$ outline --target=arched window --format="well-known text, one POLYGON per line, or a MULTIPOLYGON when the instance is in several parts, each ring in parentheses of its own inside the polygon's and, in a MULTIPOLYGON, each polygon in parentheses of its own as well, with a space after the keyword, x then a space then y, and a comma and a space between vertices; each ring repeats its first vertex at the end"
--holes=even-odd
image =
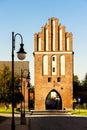
POLYGON ((56 55, 53 55, 52 58, 52 75, 56 75, 56 55))
POLYGON ((43 75, 48 75, 48 57, 49 56, 45 55, 43 57, 43 75))
POLYGON ((62 29, 59 29, 59 50, 62 50, 62 29))
POLYGON ((65 75, 65 56, 63 55, 61 56, 60 57, 60 75, 65 75))

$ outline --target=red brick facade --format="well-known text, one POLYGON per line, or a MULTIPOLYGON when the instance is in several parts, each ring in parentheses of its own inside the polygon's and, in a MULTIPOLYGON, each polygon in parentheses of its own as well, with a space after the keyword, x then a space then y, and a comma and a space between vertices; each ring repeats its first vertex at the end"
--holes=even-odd
POLYGON ((73 58, 72 37, 72 33, 67 33, 65 27, 59 24, 58 23, 58 19, 56 18, 52 18, 50 19, 49 19, 47 24, 43 27, 42 28, 41 32, 34 35, 34 76, 35 94, 35 110, 46 110, 46 102, 47 96, 52 90, 56 92, 59 96, 61 101, 61 109, 65 109, 64 108, 68 109, 72 109, 73 105, 73 64, 73 58))

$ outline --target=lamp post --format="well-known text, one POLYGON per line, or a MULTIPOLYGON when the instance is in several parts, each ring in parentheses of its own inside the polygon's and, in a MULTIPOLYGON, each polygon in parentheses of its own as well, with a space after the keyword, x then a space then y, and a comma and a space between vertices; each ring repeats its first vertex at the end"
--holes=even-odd
POLYGON ((30 73, 29 71, 27 79, 28 81, 28 87, 27 85, 28 91, 28 108, 30 112, 30 73))
POLYGON ((15 39, 17 35, 19 35, 21 39, 21 42, 19 52, 18 50, 17 55, 18 59, 23 60, 24 60, 26 56, 26 52, 24 50, 23 46, 24 46, 23 42, 23 38, 22 38, 21 34, 18 33, 14 35, 14 32, 12 32, 12 119, 11 130, 15 130, 15 126, 14 113, 14 57, 15 43, 15 39))
MULTIPOLYGON (((24 69, 22 70, 21 68, 21 95, 22 93, 22 78, 26 78, 29 85, 30 73, 28 69, 24 69), (27 76, 23 76, 23 75, 25 71, 28 71, 28 75, 27 76)), ((24 85, 24 111, 22 113, 22 99, 21 102, 21 125, 25 124, 26 123, 25 114, 25 83, 24 85)), ((27 89, 29 87, 27 84, 27 89)))

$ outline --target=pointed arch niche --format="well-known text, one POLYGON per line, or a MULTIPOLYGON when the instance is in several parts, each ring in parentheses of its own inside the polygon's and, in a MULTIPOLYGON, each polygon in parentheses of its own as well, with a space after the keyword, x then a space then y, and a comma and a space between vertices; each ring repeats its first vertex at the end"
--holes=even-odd
POLYGON ((64 77, 65 73, 65 57, 66 56, 62 55, 60 57, 60 75, 63 75, 64 77))
POLYGON ((60 28, 59 31, 59 50, 62 51, 62 28, 60 28))
POLYGON ((41 38, 39 36, 38 41, 38 51, 41 51, 41 38))
POLYGON ((45 55, 43 57, 43 69, 42 72, 43 70, 43 75, 48 75, 48 57, 49 56, 45 55))

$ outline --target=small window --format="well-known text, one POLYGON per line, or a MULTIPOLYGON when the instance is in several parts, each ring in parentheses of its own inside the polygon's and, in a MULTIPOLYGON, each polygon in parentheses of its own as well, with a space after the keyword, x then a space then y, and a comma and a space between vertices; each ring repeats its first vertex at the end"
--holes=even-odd
POLYGON ((53 67, 53 72, 55 72, 55 67, 53 67))
POLYGON ((51 82, 51 78, 49 76, 48 81, 49 82, 51 82))
POLYGON ((55 57, 54 56, 52 60, 55 61, 55 57))
POLYGON ((61 82, 59 81, 61 80, 59 76, 57 79, 57 82, 61 82))

